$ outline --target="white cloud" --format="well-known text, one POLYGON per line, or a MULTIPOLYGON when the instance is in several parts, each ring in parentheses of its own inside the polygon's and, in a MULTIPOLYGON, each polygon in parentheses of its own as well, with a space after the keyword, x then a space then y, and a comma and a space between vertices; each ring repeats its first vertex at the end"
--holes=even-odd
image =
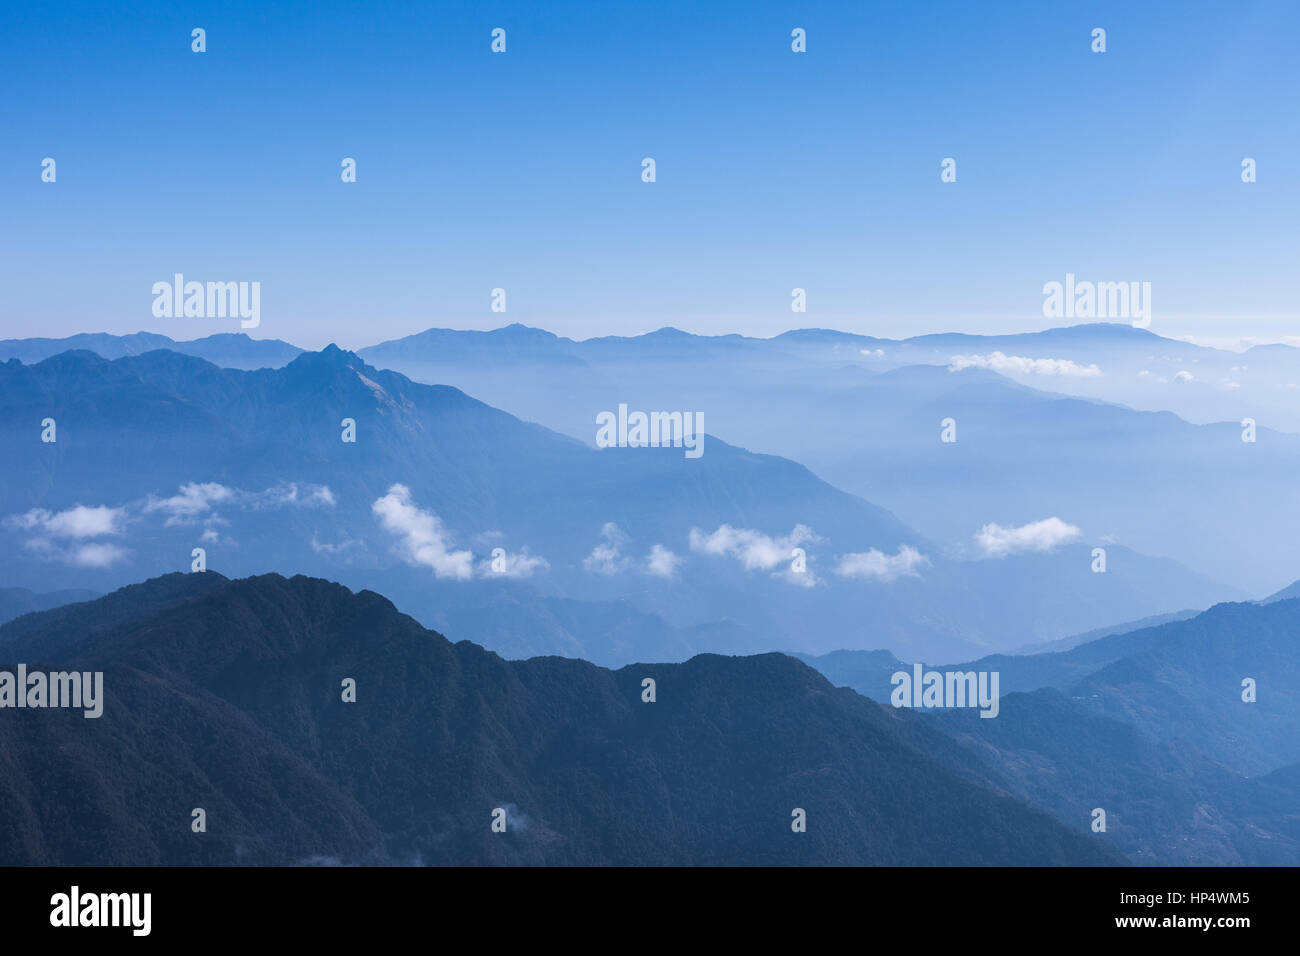
POLYGON ((645 573, 658 577, 671 578, 683 559, 661 544, 654 544, 642 564, 638 565, 634 559, 623 554, 630 538, 615 522, 606 522, 601 528, 600 539, 591 552, 583 561, 583 568, 590 572, 610 576, 631 569, 639 569, 645 573))
POLYGON ((660 544, 654 544, 647 558, 647 573, 657 577, 671 578, 682 559, 671 551, 660 544))
POLYGON ((912 546, 902 545, 896 554, 891 556, 873 548, 866 552, 847 554, 841 557, 835 570, 836 574, 847 577, 872 578, 887 581, 905 575, 916 576, 918 568, 928 565, 931 561, 912 546))
POLYGON ((1068 359, 1034 358, 1006 355, 998 350, 986 355, 959 355, 951 357, 949 369, 955 371, 973 367, 990 369, 1002 373, 1028 375, 1032 374, 1071 377, 1089 377, 1103 374, 1096 364, 1082 365, 1068 359))
POLYGON ((769 570, 780 564, 792 560, 792 549, 803 543, 817 540, 816 535, 806 526, 798 523, 788 536, 774 538, 752 529, 737 529, 723 523, 715 532, 706 535, 697 528, 692 528, 689 533, 689 543, 692 551, 715 556, 730 556, 740 561, 746 570, 769 570))
POLYGON ((79 567, 92 568, 105 568, 125 559, 127 555, 126 550, 113 543, 86 543, 72 549, 62 558, 68 563, 79 567))
POLYGON ((105 568, 125 559, 129 552, 117 544, 84 540, 121 534, 126 517, 126 508, 78 505, 57 513, 38 508, 6 519, 5 524, 18 530, 34 532, 34 536, 23 543, 24 548, 44 559, 85 568, 105 568))
POLYGON ((601 527, 600 540, 583 562, 583 567, 588 571, 604 575, 613 575, 626 566, 627 561, 621 556, 622 549, 627 541, 627 535, 613 522, 607 522, 601 527))
POLYGON ((300 487, 296 482, 287 482, 257 493, 241 493, 240 498, 255 509, 292 506, 305 507, 333 507, 336 503, 333 493, 327 486, 310 484, 306 484, 300 487))
POLYGON ((51 512, 45 509, 33 509, 21 515, 10 516, 7 523, 16 528, 33 531, 49 537, 78 539, 120 534, 126 514, 125 508, 77 505, 69 509, 58 512, 51 512))
POLYGON ((295 482, 285 482, 258 492, 245 491, 214 482, 192 482, 181 486, 178 494, 163 499, 151 494, 142 509, 145 513, 161 512, 167 515, 166 526, 172 526, 196 523, 200 516, 210 518, 216 505, 224 504, 256 510, 285 507, 333 507, 336 503, 334 495, 327 486, 311 484, 300 485, 295 482))
POLYGON ((358 549, 364 550, 363 542, 346 536, 341 540, 337 542, 322 541, 314 530, 310 542, 314 553, 332 556, 344 555, 358 549))
POLYGON ((179 494, 166 498, 158 498, 151 494, 143 509, 147 513, 160 511, 168 514, 167 525, 180 524, 210 510, 214 505, 231 499, 235 494, 233 489, 216 482, 195 483, 191 482, 181 486, 179 494))
POLYGON ((468 580, 473 574, 473 555, 469 550, 451 551, 451 539, 436 514, 420 509, 412 503, 410 489, 403 485, 393 484, 387 494, 373 502, 372 510, 383 528, 398 537, 398 551, 409 563, 426 566, 432 569, 436 577, 468 580))
POLYGON ((1181 370, 1174 375, 1173 379, 1174 383, 1183 384, 1193 381, 1193 376, 1189 371, 1181 370))
POLYGON ((550 564, 542 557, 530 555, 526 552, 515 553, 507 552, 495 558, 490 557, 479 563, 479 573, 485 577, 504 577, 514 579, 528 578, 538 570, 549 570, 550 564), (494 562, 499 562, 501 570, 494 569, 494 562))
POLYGON ((987 556, 1001 556, 1024 551, 1049 551, 1062 544, 1075 540, 1081 536, 1082 530, 1054 516, 1018 527, 1005 528, 995 523, 985 524, 975 536, 977 542, 987 556))
POLYGON ((61 545, 45 537, 37 537, 24 542, 24 548, 43 559, 86 568, 104 568, 125 559, 128 553, 123 547, 107 542, 90 542, 61 545))

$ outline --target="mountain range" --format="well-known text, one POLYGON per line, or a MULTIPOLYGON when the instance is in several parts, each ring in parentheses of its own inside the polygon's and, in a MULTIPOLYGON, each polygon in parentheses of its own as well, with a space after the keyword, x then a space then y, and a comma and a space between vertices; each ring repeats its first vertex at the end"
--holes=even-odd
POLYGON ((680 660, 694 652, 890 648, 908 656, 951 659, 1066 637, 1072 633, 1242 595, 1174 562, 1109 544, 1107 574, 1094 574, 1091 542, 1073 541, 1045 551, 989 556, 952 553, 875 504, 839 490, 792 460, 740 449, 707 431, 702 457, 689 459, 680 448, 598 448, 511 416, 448 386, 423 385, 332 347, 299 355, 282 369, 235 370, 165 349, 108 361, 87 351, 64 352, 30 366, 13 359, 0 366, 0 533, 9 539, 0 570, 16 586, 39 587, 54 567, 67 585, 102 591, 145 577, 189 567, 196 547, 204 550, 206 565, 237 576, 268 571, 316 573, 390 594, 424 622, 514 654, 559 653, 616 665, 639 659, 680 660), (42 442, 46 419, 57 423, 57 441, 42 442), (796 571, 796 548, 807 565, 796 571))
MULTIPOLYGON (((1220 353, 1120 326, 1091 326, 1021 337, 932 336, 898 342, 809 329, 766 340, 661 332, 579 342, 518 326, 480 334, 437 330, 356 353, 225 335, 183 343, 151 335, 0 342, 0 640, 0 661, 105 672, 105 717, 58 711, 6 711, 1 722, 0 860, 33 863, 987 864, 1300 865, 1300 674, 1294 661, 1300 622, 1291 481, 1300 439, 1261 422, 1248 443, 1241 424, 1114 403, 1138 363, 1219 366, 1220 353), (999 675, 1001 698, 993 721, 968 708, 891 708, 892 676, 913 667, 999 675), (595 447, 596 415, 619 407, 703 413, 702 456, 679 448, 595 447), (214 822, 206 835, 188 827, 195 806, 214 822), (807 834, 789 827, 796 807, 807 812, 807 834), (339 699, 344 679, 357 681, 356 703, 339 699)), ((1291 349, 1266 351, 1284 376, 1291 349)))
POLYGON ((25 616, 0 628, 3 659, 104 674, 105 704, 99 719, 66 710, 10 710, 0 725, 0 859, 9 865, 312 864, 858 865, 1115 864, 1124 861, 1105 836, 1077 831, 980 780, 987 772, 927 721, 834 688, 811 668, 780 654, 737 658, 703 655, 681 664, 635 665, 615 671, 556 657, 509 662, 468 642, 452 643, 397 611, 384 597, 316 579, 270 575, 234 581, 211 572, 169 575, 87 602, 25 616))
POLYGON ((636 407, 705 409, 711 429, 750 449, 793 457, 833 484, 885 507, 926 536, 959 553, 982 553, 978 533, 988 524, 1015 528, 1056 516, 1092 544, 1121 543, 1145 554, 1168 557, 1252 595, 1274 590, 1300 574, 1298 536, 1267 534, 1267 528, 1300 528, 1300 501, 1290 487, 1300 464, 1296 389, 1300 389, 1300 349, 1264 345, 1242 353, 1200 347, 1123 325, 1097 324, 1012 336, 934 335, 896 341, 823 330, 802 330, 767 339, 693 335, 669 328, 640 336, 571 341, 517 325, 486 333, 431 330, 359 351, 364 359, 423 380, 456 385, 495 405, 581 439, 590 433, 593 411, 617 399, 636 407), (557 360, 580 361, 563 372, 563 389, 554 388, 557 360), (940 441, 949 420, 954 442, 940 441), (1268 402, 1243 397, 1262 389, 1268 402))
MULTIPOLYGON (((626 402, 631 408, 695 410, 707 415, 708 431, 747 449, 797 460, 829 483, 887 509, 916 531, 958 557, 985 554, 980 532, 989 524, 1012 529, 1055 517, 1092 545, 1121 544, 1146 555, 1170 557, 1246 596, 1276 590, 1300 572, 1300 548, 1294 535, 1266 535, 1253 529, 1300 526, 1300 503, 1290 491, 1290 477, 1300 465, 1300 415, 1294 397, 1300 386, 1300 350, 1284 345, 1258 346, 1239 352, 1194 345, 1126 325, 1101 323, 1013 335, 939 334, 897 340, 819 329, 795 330, 770 339, 693 335, 669 327, 645 335, 576 341, 517 324, 487 332, 433 329, 359 350, 360 359, 428 384, 450 385, 502 409, 590 444, 596 415, 626 402), (954 442, 940 442, 941 423, 952 420, 954 442)), ((114 359, 162 347, 237 368, 281 368, 302 351, 281 341, 222 334, 180 343, 148 332, 127 336, 94 335, 0 342, 0 358, 15 357, 28 364, 77 347, 114 359)))
MULTIPOLYGON (((1105 808, 1114 844, 1136 863, 1164 865, 1297 865, 1300 861, 1300 674, 1295 661, 1300 632, 1300 599, 1284 599, 1267 603, 1221 604, 1193 617, 1090 640, 1068 650, 1017 656, 998 655, 958 664, 925 666, 941 672, 997 672, 1003 695, 996 720, 958 709, 933 711, 936 723, 979 756, 1006 790, 1064 820, 1083 819, 1093 808, 1105 808)), ((887 652, 842 651, 818 657, 799 656, 834 682, 882 702, 890 700, 892 674, 913 669, 887 652)))
POLYGON ((973 709, 900 709, 870 699, 786 655, 697 656, 682 664, 635 664, 614 671, 553 656, 510 662, 469 642, 449 643, 373 593, 301 576, 265 575, 236 581, 209 573, 166 575, 89 601, 32 613, 0 626, 0 660, 41 668, 104 672, 105 714, 87 722, 78 711, 9 711, 0 723, 0 809, 14 824, 0 835, 0 860, 28 863, 722 864, 950 865, 979 864, 1297 865, 1300 861, 1300 774, 1294 746, 1294 668, 1287 660, 1300 619, 1300 601, 1218 606, 1194 619, 1091 642, 1062 654, 1070 660, 1035 676, 1014 668, 1054 654, 964 664, 972 670, 996 664, 1007 679, 996 720, 973 709), (1231 681, 1204 678, 1244 669, 1258 676, 1258 700, 1247 704, 1231 681), (207 833, 189 829, 195 806, 206 810, 207 833), (1062 691, 1062 673, 1092 667, 1062 691), (790 828, 798 809, 805 813, 807 833, 790 828), (506 833, 490 829, 497 810, 505 813, 506 833), (1104 833, 1093 829, 1097 809, 1106 812, 1104 833))

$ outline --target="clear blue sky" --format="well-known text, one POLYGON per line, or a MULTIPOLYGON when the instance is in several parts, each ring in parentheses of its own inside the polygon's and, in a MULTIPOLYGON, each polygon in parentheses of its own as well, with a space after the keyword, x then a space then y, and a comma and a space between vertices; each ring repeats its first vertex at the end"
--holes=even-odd
POLYGON ((1296 284, 1300 201, 1300 5, 1292 2, 1166 3, 683 2, 86 4, 8 3, 0 32, 4 95, 0 109, 1 337, 149 329, 184 338, 237 329, 237 322, 153 318, 151 285, 181 271, 190 279, 262 282, 262 337, 355 347, 433 326, 490 328, 515 320, 577 337, 675 326, 704 333, 772 334, 794 326, 828 326, 895 336, 940 330, 1001 331, 1043 328, 1042 283, 1065 277, 1152 282, 1155 332, 1264 330, 1300 334, 1296 284), (808 289, 808 314, 790 313, 792 287, 808 289), (509 313, 489 312, 491 288, 507 289, 509 313), (341 158, 357 158, 358 183, 340 183, 341 158), (190 53, 190 28, 206 28, 208 52, 190 53), (508 53, 490 53, 490 30, 507 29, 508 53), (1240 161, 1257 159, 1259 182, 1240 183, 1240 161), (958 182, 939 182, 941 159, 957 159, 958 182), (807 29, 808 53, 791 53, 790 30, 807 29), (1107 29, 1107 53, 1090 52, 1090 30, 1107 29), (57 160, 57 183, 39 181, 43 157, 57 160), (640 161, 656 158, 658 182, 642 183, 640 161))

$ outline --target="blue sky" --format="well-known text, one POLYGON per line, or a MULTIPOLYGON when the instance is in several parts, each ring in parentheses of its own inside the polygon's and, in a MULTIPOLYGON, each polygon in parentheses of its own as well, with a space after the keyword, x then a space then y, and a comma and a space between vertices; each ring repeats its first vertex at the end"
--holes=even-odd
POLYGON ((1152 282, 1153 332, 1217 337, 1300 334, 1296 289, 1300 146, 1296 108, 1300 6, 1293 3, 756 3, 257 3, 8 5, 0 35, 6 93, 0 113, 0 201, 4 225, 0 337, 150 330, 185 338, 239 329, 230 319, 155 319, 150 286, 181 271, 190 279, 262 283, 261 337, 357 347, 433 326, 489 329, 515 320, 576 337, 638 333, 669 324, 696 332, 765 334, 814 325, 894 336, 945 330, 1004 332, 1044 328, 1042 285, 1072 272, 1087 280, 1152 282), (790 289, 807 288, 808 313, 790 313, 790 289), (491 28, 507 29, 507 54, 489 52, 491 28), (340 182, 342 157, 358 160, 358 183, 340 182), (807 29, 808 53, 790 52, 791 28, 807 29), (508 313, 489 311, 492 288, 507 289, 508 313), (942 158, 957 159, 958 182, 939 182, 942 158), (1259 182, 1240 182, 1240 161, 1256 158, 1259 182), (192 27, 207 29, 207 53, 190 52, 192 27), (1092 28, 1107 29, 1107 53, 1090 52, 1092 28), (40 161, 56 158, 58 182, 41 183, 40 161), (641 159, 656 159, 657 183, 641 182, 641 159))

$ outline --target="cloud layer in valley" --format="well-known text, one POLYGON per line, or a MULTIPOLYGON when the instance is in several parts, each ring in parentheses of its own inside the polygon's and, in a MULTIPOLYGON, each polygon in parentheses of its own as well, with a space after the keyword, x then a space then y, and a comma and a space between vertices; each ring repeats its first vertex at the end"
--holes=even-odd
POLYGON ((1016 553, 1049 551, 1059 546, 1079 539, 1082 534, 1081 529, 1055 516, 1016 527, 1004 527, 994 523, 985 524, 975 535, 976 543, 987 557, 1000 557, 1016 553))

